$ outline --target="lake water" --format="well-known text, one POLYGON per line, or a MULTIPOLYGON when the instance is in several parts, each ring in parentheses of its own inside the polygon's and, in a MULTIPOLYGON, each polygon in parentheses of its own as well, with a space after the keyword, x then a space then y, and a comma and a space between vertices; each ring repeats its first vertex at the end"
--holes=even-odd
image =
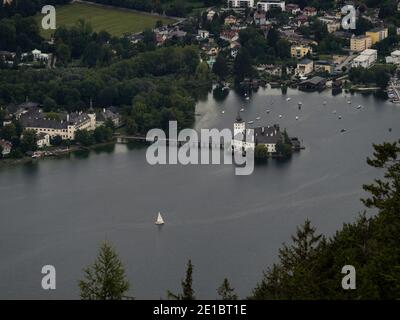
POLYGON ((303 140, 306 150, 294 155, 290 161, 283 163, 270 161, 268 165, 257 167, 251 176, 234 176, 234 166, 149 166, 145 158, 146 150, 117 145, 106 152, 93 152, 89 155, 75 155, 59 160, 43 160, 31 165, 1 169, 0 175, 0 298, 79 299, 78 280, 82 278, 82 269, 94 260, 101 242, 107 239, 115 246, 125 266, 132 287, 131 294, 140 299, 165 298, 167 290, 177 291, 184 276, 186 261, 191 258, 194 265, 194 284, 197 298, 217 298, 216 289, 227 276, 240 296, 246 297, 261 278, 263 270, 276 261, 278 250, 283 242, 289 241, 297 226, 308 217, 320 232, 330 235, 345 222, 352 222, 363 208, 359 200, 363 195, 361 184, 369 182, 380 173, 367 166, 364 159, 372 153, 372 143, 397 140, 400 135, 400 107, 370 96, 351 95, 352 104, 348 104, 344 94, 333 97, 330 92, 308 94, 289 89, 286 96, 279 90, 259 90, 248 102, 233 92, 222 102, 216 102, 210 94, 207 100, 198 102, 196 128, 231 128, 238 111, 244 104, 247 111, 241 114, 247 122, 261 116, 260 124, 269 125, 277 123, 290 134, 303 140), (41 267, 48 264, 55 265, 57 272, 57 290, 44 292, 41 287, 41 267), (153 224, 158 211, 162 211, 166 224, 161 230, 153 224), (300 112, 297 106, 298 100, 304 104, 300 112), (361 104, 363 109, 355 109, 361 104))

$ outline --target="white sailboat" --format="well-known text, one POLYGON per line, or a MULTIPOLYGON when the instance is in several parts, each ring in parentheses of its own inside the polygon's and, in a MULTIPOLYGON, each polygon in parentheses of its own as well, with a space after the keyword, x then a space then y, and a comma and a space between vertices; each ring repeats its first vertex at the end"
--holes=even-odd
POLYGON ((154 223, 157 225, 164 225, 164 221, 162 217, 160 212, 159 211, 156 222, 154 223))

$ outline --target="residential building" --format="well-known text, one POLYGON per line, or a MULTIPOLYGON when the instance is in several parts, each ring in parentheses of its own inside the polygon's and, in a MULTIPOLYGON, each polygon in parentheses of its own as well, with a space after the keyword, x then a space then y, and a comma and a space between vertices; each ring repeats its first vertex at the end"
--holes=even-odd
POLYGON ((115 127, 118 127, 120 124, 120 120, 121 122, 120 116, 117 112, 112 110, 114 108, 110 107, 112 108, 104 108, 99 112, 96 113, 96 127, 98 127, 106 124, 107 121, 111 121, 115 127))
POLYGON ((254 20, 255 24, 259 26, 264 25, 265 25, 267 20, 266 21, 266 17, 265 12, 256 12, 254 15, 254 20))
POLYGON ((259 1, 257 4, 258 11, 259 10, 261 10, 266 12, 273 8, 281 8, 282 11, 285 11, 285 1, 275 0, 270 0, 268 1, 259 1))
POLYGON ((294 15, 299 14, 301 11, 298 5, 296 4, 286 4, 285 8, 285 12, 286 11, 294 15))
POLYGON ((373 45, 388 37, 388 28, 383 27, 381 28, 375 28, 371 30, 366 32, 366 36, 367 36, 371 37, 372 45, 373 45))
POLYGON ((47 134, 52 138, 59 136, 64 140, 74 140, 76 131, 79 130, 94 130, 96 126, 96 114, 88 114, 81 112, 77 112, 65 115, 60 117, 61 119, 48 118, 44 113, 40 111, 30 112, 22 115, 20 119, 22 125, 25 129, 34 130, 38 134, 43 133, 47 134))
POLYGON ((38 148, 42 148, 49 147, 51 145, 50 140, 50 135, 46 133, 40 132, 42 133, 37 134, 37 146, 38 148))
POLYGON ((305 76, 313 72, 314 64, 312 60, 308 59, 304 59, 299 62, 298 62, 297 66, 295 70, 295 74, 302 77, 303 76, 305 76))
POLYGON ((317 9, 313 7, 308 6, 304 8, 302 12, 303 12, 303 14, 309 17, 311 17, 317 15, 317 9))
POLYGON ((307 54, 312 53, 312 49, 311 46, 307 45, 300 44, 298 45, 296 44, 291 46, 291 56, 295 58, 300 59, 306 56, 307 54))
POLYGON ((235 16, 231 15, 227 16, 224 20, 224 24, 227 25, 232 25, 237 23, 238 21, 238 20, 235 16))
POLYGON ((358 67, 369 68, 377 59, 377 50, 373 49, 366 49, 358 56, 352 61, 352 67, 358 67))
POLYGON ((230 43, 231 56, 234 58, 236 58, 238 54, 241 47, 241 44, 239 42, 235 41, 230 43))
POLYGON ((216 15, 216 12, 213 10, 209 10, 211 11, 208 11, 207 15, 207 19, 208 21, 212 21, 213 20, 215 15, 216 15))
POLYGON ((279 125, 276 124, 272 126, 266 126, 254 128, 253 135, 249 129, 246 129, 246 125, 239 113, 234 124, 234 136, 232 142, 232 147, 235 152, 242 152, 250 149, 254 150, 257 145, 264 145, 269 153, 276 153, 276 145, 280 142, 284 140, 284 136, 280 130, 279 125))
POLYGON ((0 141, 1 156, 3 156, 3 157, 10 154, 11 152, 12 147, 12 143, 6 140, 2 139, 0 141))
POLYGON ((314 61, 314 71, 319 72, 325 72, 331 74, 332 74, 334 70, 334 66, 332 62, 324 60, 314 61))
POLYGON ((228 8, 250 8, 254 7, 254 0, 228 0, 227 3, 228 8))
POLYGON ((350 40, 350 50, 353 51, 357 52, 361 52, 367 49, 371 48, 372 44, 372 40, 370 36, 362 35, 357 36, 353 35, 350 40))
POLYGON ((203 39, 208 39, 210 35, 209 31, 205 30, 198 30, 198 36, 199 38, 205 40, 203 39))
POLYGON ((231 42, 235 41, 239 39, 239 33, 237 31, 231 30, 225 30, 220 33, 220 38, 226 41, 231 42))
POLYGON ((386 63, 391 63, 399 65, 400 63, 400 50, 396 50, 392 52, 390 56, 386 57, 386 63))
POLYGON ((327 29, 328 32, 331 33, 338 31, 341 27, 341 23, 338 19, 329 17, 320 17, 319 20, 326 25, 327 29))

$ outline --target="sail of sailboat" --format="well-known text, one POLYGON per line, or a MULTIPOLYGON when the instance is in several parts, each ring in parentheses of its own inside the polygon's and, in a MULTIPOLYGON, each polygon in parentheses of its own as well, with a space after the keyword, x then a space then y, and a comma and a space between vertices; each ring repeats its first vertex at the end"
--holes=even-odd
POLYGON ((156 222, 154 223, 157 225, 164 225, 164 221, 162 216, 160 212, 159 211, 156 222))

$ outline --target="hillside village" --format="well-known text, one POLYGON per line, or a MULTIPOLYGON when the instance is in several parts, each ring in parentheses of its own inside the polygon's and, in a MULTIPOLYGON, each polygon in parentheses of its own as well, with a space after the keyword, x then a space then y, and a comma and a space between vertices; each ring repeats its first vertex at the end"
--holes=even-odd
MULTIPOLYGON (((66 47, 68 30, 64 30, 40 48, 25 52, 0 51, 0 68, 50 68, 77 66, 92 68, 106 64, 98 58, 92 59, 97 50, 107 50, 105 56, 109 62, 117 62, 140 52, 151 51, 161 47, 195 46, 198 50, 202 63, 207 65, 213 81, 224 89, 235 88, 246 92, 268 84, 283 90, 289 86, 306 91, 323 90, 330 87, 335 94, 344 90, 356 90, 385 92, 393 102, 400 102, 400 95, 398 91, 397 68, 400 64, 400 52, 398 45, 400 38, 400 26, 385 10, 359 5, 356 9, 356 29, 344 30, 341 23, 345 15, 341 11, 343 5, 354 3, 334 1, 333 8, 325 9, 283 1, 227 0, 223 5, 211 7, 192 14, 171 25, 163 25, 159 20, 154 29, 126 35, 119 39, 96 35, 97 39, 104 37, 97 49, 85 51, 76 57, 81 59, 64 59, 58 46, 66 47)), ((2 126, 13 125, 13 121, 18 120, 23 128, 17 129, 19 139, 23 139, 23 132, 34 132, 36 145, 33 149, 46 147, 64 140, 76 140, 76 132, 109 127, 114 129, 122 124, 121 109, 103 103, 71 112, 58 112, 55 116, 51 106, 47 112, 42 111, 44 104, 28 101, 22 104, 1 106, 2 126)), ((3 156, 10 154, 13 134, 3 134, 1 143, 3 156)), ((400 13, 400 3, 395 8, 400 13)), ((81 22, 83 30, 87 27, 81 22)))

